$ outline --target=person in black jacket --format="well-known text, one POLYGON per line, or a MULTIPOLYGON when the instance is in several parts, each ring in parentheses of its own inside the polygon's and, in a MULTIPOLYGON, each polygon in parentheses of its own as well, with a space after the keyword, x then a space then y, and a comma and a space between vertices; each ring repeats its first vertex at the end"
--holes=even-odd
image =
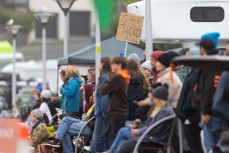
MULTIPOLYGON (((201 112, 201 117, 200 124, 203 125, 204 137, 205 145, 207 152, 211 151, 212 147, 218 143, 219 139, 219 132, 221 128, 221 121, 217 118, 213 116, 212 117, 211 110, 213 102, 213 97, 217 87, 219 80, 220 80, 221 72, 205 70, 200 70, 198 74, 197 81, 197 82, 194 87, 194 91, 192 101, 192 107, 197 110, 201 112)), ((218 39, 220 35, 219 33, 210 33, 202 36, 200 44, 199 43, 200 49, 200 54, 203 56, 215 55, 219 52, 216 49, 216 48, 218 44, 218 39)))
POLYGON ((128 88, 128 104, 129 112, 127 120, 132 120, 136 119, 135 113, 138 107, 136 103, 133 101, 139 101, 145 99, 145 93, 146 95, 148 85, 145 77, 141 72, 139 68, 137 63, 133 60, 129 60, 127 63, 127 67, 126 69, 129 73, 131 77, 130 80, 130 82, 128 88))

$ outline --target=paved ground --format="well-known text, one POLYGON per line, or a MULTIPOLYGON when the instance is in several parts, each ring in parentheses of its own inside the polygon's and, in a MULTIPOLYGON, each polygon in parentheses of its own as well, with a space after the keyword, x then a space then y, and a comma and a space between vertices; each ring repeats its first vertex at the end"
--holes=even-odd
MULTIPOLYGON (((41 41, 37 41, 25 46, 18 47, 18 51, 23 53, 26 61, 31 60, 41 60, 42 58, 42 45, 41 41)), ((49 40, 47 43, 47 59, 56 59, 63 56, 63 41, 55 40, 49 40)), ((69 54, 73 53, 80 49, 85 47, 93 43, 93 39, 91 38, 75 38, 69 40, 69 54)))

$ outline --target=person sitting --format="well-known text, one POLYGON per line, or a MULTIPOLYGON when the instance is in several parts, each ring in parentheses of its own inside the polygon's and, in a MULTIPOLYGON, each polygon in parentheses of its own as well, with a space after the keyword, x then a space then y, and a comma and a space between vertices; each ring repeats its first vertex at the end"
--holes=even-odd
MULTIPOLYGON (((174 112, 172 108, 168 104, 168 97, 169 95, 168 90, 168 86, 169 85, 165 84, 164 85, 157 87, 153 92, 153 104, 155 105, 154 109, 151 114, 147 121, 145 126, 139 129, 133 129, 129 127, 125 127, 119 130, 119 131, 114 142, 111 147, 110 151, 108 152, 115 153, 127 153, 132 152, 137 142, 140 137, 147 129, 147 128, 164 118, 174 114, 174 112)), ((169 136, 169 132, 171 127, 170 123, 173 124, 170 122, 165 122, 167 123, 162 123, 155 128, 149 135, 145 137, 144 142, 151 142, 156 145, 165 145, 169 136)))
POLYGON ((50 108, 48 104, 50 103, 51 99, 51 94, 50 90, 43 90, 41 93, 41 100, 42 102, 39 109, 48 116, 49 122, 50 123, 54 122, 53 121, 52 117, 51 110, 52 109, 53 115, 55 115, 57 113, 55 109, 54 111, 55 108, 51 108, 50 108))
MULTIPOLYGON (((82 128, 87 122, 88 121, 83 121, 75 118, 69 115, 66 115, 61 122, 56 133, 56 135, 54 141, 49 144, 45 144, 48 145, 49 145, 53 147, 59 147, 59 144, 61 140, 64 152, 69 153, 73 153, 74 151, 73 152, 72 136, 77 136, 82 128)), ((92 129, 93 125, 89 125, 83 130, 82 134, 89 135, 91 134, 93 130, 92 129)), ((93 93, 93 96, 94 104, 91 106, 92 110, 95 106, 95 90, 93 93)), ((90 119, 93 115, 94 117, 94 111, 91 111, 91 109, 89 109, 90 113, 88 119, 90 119)))
POLYGON ((31 112, 30 117, 32 121, 34 124, 33 128, 32 129, 31 136, 31 140, 32 146, 36 146, 41 143, 46 139, 49 137, 49 132, 44 122, 43 121, 43 113, 38 109, 36 109, 31 112))
POLYGON ((41 104, 41 93, 37 90, 35 88, 32 92, 32 97, 33 95, 34 101, 35 101, 33 107, 32 105, 32 110, 39 108, 41 104))
POLYGON ((43 119, 46 126, 49 132, 49 133, 50 138, 53 134, 55 130, 54 127, 55 126, 50 125, 49 120, 49 119, 46 113, 43 114, 43 119))

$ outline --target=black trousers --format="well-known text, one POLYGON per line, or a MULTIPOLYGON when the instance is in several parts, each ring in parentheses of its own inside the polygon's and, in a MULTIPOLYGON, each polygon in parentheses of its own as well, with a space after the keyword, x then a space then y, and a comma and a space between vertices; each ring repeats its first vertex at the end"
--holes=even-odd
MULTIPOLYGON (((52 116, 56 115, 57 113, 56 108, 60 108, 60 102, 49 102, 48 105, 49 108, 52 116)), ((58 120, 58 116, 57 116, 53 118, 53 125, 55 125, 56 124, 58 120)))
POLYGON ((191 125, 186 125, 185 124, 184 129, 186 136, 186 138, 188 142, 188 144, 190 148, 191 153, 204 153, 201 142, 201 134, 200 136, 201 130, 198 124, 189 124, 191 125))
POLYGON ((111 127, 113 140, 114 140, 119 130, 123 127, 125 127, 125 123, 127 119, 127 115, 123 115, 113 114, 111 116, 111 127))

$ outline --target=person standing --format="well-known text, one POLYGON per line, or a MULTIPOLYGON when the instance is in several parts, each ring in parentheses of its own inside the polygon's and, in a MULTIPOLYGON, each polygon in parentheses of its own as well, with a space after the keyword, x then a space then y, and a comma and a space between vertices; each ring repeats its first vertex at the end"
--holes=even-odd
POLYGON ((113 140, 115 138, 119 129, 125 126, 126 118, 127 120, 128 110, 128 94, 127 96, 128 85, 130 81, 130 76, 126 70, 125 71, 127 64, 127 59, 123 57, 116 57, 112 59, 111 64, 112 71, 114 74, 114 76, 103 84, 100 88, 101 92, 101 95, 109 95, 109 113, 111 116, 111 124, 113 140))
POLYGON ((102 57, 104 58, 101 58, 99 66, 100 75, 98 85, 96 92, 96 100, 95 113, 94 113, 96 118, 95 125, 94 133, 93 134, 93 138, 91 146, 91 151, 94 153, 98 152, 102 152, 109 149, 113 141, 112 139, 111 126, 111 120, 108 112, 109 100, 109 96, 107 95, 101 95, 100 90, 100 88, 103 84, 104 83, 110 79, 111 75, 110 58, 106 57, 102 57))
POLYGON ((84 111, 85 114, 88 110, 88 109, 94 104, 90 103, 90 98, 92 95, 92 91, 95 86, 95 78, 96 80, 95 75, 95 69, 93 68, 89 69, 88 68, 87 80, 88 78, 88 82, 87 85, 86 83, 84 87, 85 91, 84 89, 85 93, 85 99, 86 103, 84 111))
POLYGON ((152 51, 151 58, 151 64, 153 68, 153 83, 156 83, 158 78, 158 73, 159 73, 156 69, 156 64, 158 57, 159 57, 165 53, 162 51, 154 51, 153 53, 152 51))
POLYGON ((72 116, 76 116, 81 117, 76 114, 79 112, 80 100, 80 86, 82 81, 81 81, 79 77, 79 73, 77 67, 72 65, 68 65, 66 69, 66 76, 68 77, 68 81, 65 86, 60 88, 60 93, 62 94, 61 109, 63 109, 66 113, 68 115, 72 116))
POLYGON ((126 69, 129 73, 131 77, 130 80, 130 82, 128 88, 128 105, 129 109, 128 120, 132 120, 136 119, 136 117, 135 113, 138 107, 136 103, 133 101, 140 101, 145 99, 148 85, 145 77, 140 70, 138 64, 133 60, 128 60, 127 64, 127 68, 126 69))
MULTIPOLYGON (((219 140, 219 134, 221 130, 221 121, 218 117, 212 116, 211 110, 213 102, 213 97, 219 82, 221 76, 221 72, 219 71, 199 70, 196 83, 193 90, 194 90, 192 101, 192 107, 200 112, 201 116, 201 118, 200 122, 203 126, 204 136, 204 141, 207 152, 210 152, 213 146, 217 144, 219 140)), ((218 43, 218 39, 220 35, 220 34, 215 32, 213 33, 209 33, 202 36, 201 39, 199 46, 200 48, 200 53, 202 56, 206 56, 217 55, 218 51, 216 48, 217 48, 218 43)))

